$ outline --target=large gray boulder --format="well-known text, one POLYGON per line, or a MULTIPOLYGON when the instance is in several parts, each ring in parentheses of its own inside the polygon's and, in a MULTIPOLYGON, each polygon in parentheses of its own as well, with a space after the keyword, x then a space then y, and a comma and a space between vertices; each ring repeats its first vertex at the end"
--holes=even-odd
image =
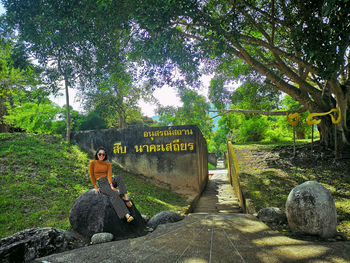
POLYGON ((290 193, 287 199, 286 206, 286 213, 289 226, 293 232, 304 234, 317 235, 323 238, 329 238, 336 235, 336 231, 337 217, 335 203, 329 191, 320 184, 314 181, 308 181, 295 187, 290 193))
POLYGON ((101 193, 97 194, 93 189, 84 193, 77 198, 72 206, 69 219, 72 229, 89 240, 95 234, 105 232, 113 234, 115 240, 125 239, 140 236, 146 234, 145 227, 146 229, 146 223, 139 212, 134 205, 128 209, 134 218, 133 222, 127 223, 125 219, 119 219, 110 201, 109 197, 101 193))
POLYGON ((65 251, 74 248, 73 246, 74 240, 71 235, 68 235, 66 231, 60 230, 55 229, 50 227, 44 228, 35 228, 24 230, 13 235, 0 240, 0 261, 5 263, 6 262, 27 262, 39 257, 47 256, 48 255, 65 251))
POLYGON ((162 224, 173 223, 179 221, 183 219, 183 217, 177 213, 170 211, 163 211, 155 215, 148 221, 147 225, 152 228, 155 229, 156 229, 158 225, 162 224))

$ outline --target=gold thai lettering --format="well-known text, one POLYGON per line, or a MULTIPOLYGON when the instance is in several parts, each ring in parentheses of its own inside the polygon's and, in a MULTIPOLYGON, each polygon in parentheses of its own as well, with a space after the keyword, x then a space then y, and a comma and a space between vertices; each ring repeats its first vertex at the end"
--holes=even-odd
POLYGON ((137 153, 139 152, 143 152, 143 150, 142 145, 136 145, 134 146, 137 153))
POLYGON ((177 140, 174 140, 173 143, 173 150, 176 151, 180 151, 180 146, 178 138, 177 140))
POLYGON ((181 144, 179 139, 178 139, 166 144, 154 144, 136 145, 134 146, 136 153, 140 153, 145 152, 149 153, 150 152, 176 152, 193 151, 194 149, 194 145, 196 145, 192 142, 182 142, 181 144))
POLYGON ((168 143, 170 144, 166 144, 166 150, 167 152, 172 151, 172 143, 168 143))
POLYGON ((157 152, 161 152, 160 151, 164 152, 166 150, 164 146, 164 144, 160 144, 160 146, 158 143, 157 148, 157 152))
POLYGON ((113 144, 115 145, 114 146, 113 150, 114 154, 126 154, 126 146, 122 146, 121 143, 122 142, 117 142, 113 144))
POLYGON ((149 145, 143 145, 143 149, 144 147, 148 153, 149 151, 149 145))
POLYGON ((171 136, 171 131, 169 131, 165 130, 164 132, 164 136, 171 136))
POLYGON ((173 136, 192 135, 193 135, 193 133, 192 129, 181 129, 183 130, 171 129, 174 127, 170 127, 166 130, 147 131, 144 131, 144 137, 147 138, 151 138, 151 140, 154 140, 154 137, 160 137, 173 136))
POLYGON ((193 133, 192 129, 188 130, 189 129, 185 129, 181 130, 183 131, 185 135, 193 135, 193 133))
POLYGON ((151 145, 150 145, 149 149, 150 147, 150 152, 153 152, 151 151, 156 152, 156 145, 153 144, 151 145))

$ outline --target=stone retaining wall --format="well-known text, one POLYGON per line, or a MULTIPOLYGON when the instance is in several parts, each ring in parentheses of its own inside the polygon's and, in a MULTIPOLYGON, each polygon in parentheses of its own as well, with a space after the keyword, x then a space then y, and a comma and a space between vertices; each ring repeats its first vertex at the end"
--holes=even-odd
POLYGON ((81 131, 72 133, 71 141, 79 146, 84 151, 94 155, 97 148, 101 146, 105 147, 110 159, 129 171, 136 174, 141 174, 151 179, 165 183, 171 186, 172 190, 182 190, 199 193, 204 189, 208 178, 208 157, 206 141, 197 127, 192 125, 184 126, 156 127, 142 127, 122 129, 113 129, 86 131, 81 131))

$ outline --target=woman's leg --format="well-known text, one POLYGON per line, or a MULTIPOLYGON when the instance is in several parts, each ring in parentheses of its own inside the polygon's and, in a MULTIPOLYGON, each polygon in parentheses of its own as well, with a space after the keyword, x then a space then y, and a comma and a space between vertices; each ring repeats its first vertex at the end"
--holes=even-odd
POLYGON ((124 202, 117 192, 113 191, 110 186, 108 182, 107 178, 102 178, 98 180, 99 186, 102 193, 107 195, 110 199, 113 207, 117 214, 120 219, 121 219, 128 216, 129 212, 124 202))
POLYGON ((127 194, 127 189, 122 177, 123 176, 117 175, 115 175, 114 178, 115 180, 120 194, 125 195, 123 194, 127 194))
MULTIPOLYGON (((129 200, 128 194, 127 193, 127 189, 122 177, 123 176, 117 175, 115 177, 114 175, 115 181, 116 183, 120 194, 122 195, 124 200, 129 200)), ((129 207, 133 206, 131 201, 127 201, 126 204, 129 207)))

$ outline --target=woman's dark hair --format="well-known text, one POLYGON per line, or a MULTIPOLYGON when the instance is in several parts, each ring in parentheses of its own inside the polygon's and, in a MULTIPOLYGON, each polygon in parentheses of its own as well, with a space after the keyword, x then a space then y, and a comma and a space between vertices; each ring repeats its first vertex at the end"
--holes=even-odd
POLYGON ((95 158, 97 161, 98 159, 99 161, 98 156, 99 151, 103 150, 105 153, 105 158, 102 160, 104 161, 108 159, 107 152, 105 148, 101 147, 99 147, 96 152, 95 154, 95 158))

